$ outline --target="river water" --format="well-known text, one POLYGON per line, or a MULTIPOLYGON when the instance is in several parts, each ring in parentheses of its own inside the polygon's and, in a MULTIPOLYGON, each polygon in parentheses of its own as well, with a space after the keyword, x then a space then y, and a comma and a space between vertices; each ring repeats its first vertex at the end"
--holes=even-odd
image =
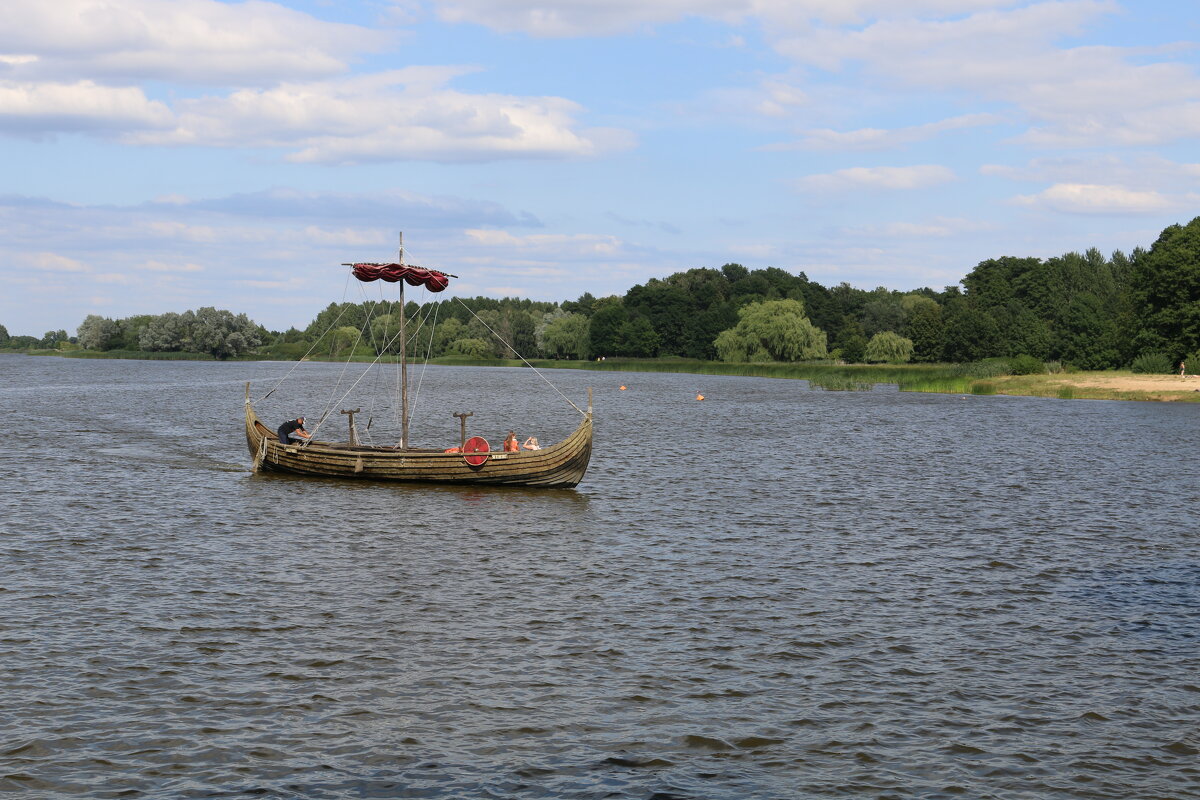
MULTIPOLYGON (((803 381, 681 375, 550 371, 545 377, 579 407, 595 386, 595 453, 585 481, 573 491, 370 484, 252 474, 240 423, 247 380, 265 421, 335 409, 319 435, 344 436, 343 408, 357 407, 374 440, 387 440, 395 413, 338 395, 359 374, 340 365, 102 361, 0 356, 0 401, 8 436, 0 457, 0 795, 35 798, 583 798, 711 800, 758 798, 1200 798, 1200 405, 1111 402, 813 390, 803 381)), ((531 370, 430 368, 422 377, 414 444, 447 447, 459 438, 454 412, 473 412, 468 429, 497 445, 508 428, 552 442, 573 428, 580 415, 531 370)))

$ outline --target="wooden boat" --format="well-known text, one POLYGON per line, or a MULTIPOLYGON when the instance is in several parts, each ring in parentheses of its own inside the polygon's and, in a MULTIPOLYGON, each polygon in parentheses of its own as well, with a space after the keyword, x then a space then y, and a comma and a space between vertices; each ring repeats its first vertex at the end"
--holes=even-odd
POLYGON ((259 421, 247 394, 245 417, 247 445, 257 470, 317 476, 390 481, 422 481, 444 483, 508 485, 567 488, 576 486, 583 478, 589 463, 592 445, 592 409, 590 401, 587 415, 575 431, 562 441, 535 451, 448 453, 440 450, 356 445, 312 440, 299 444, 282 445, 275 432, 259 421))
MULTIPOLYGON (((577 428, 562 441, 536 450, 496 453, 481 437, 466 438, 466 415, 454 415, 462 417, 462 446, 451 451, 409 447, 408 437, 407 362, 405 355, 404 319, 401 312, 400 337, 402 438, 397 446, 362 445, 358 440, 351 411, 348 443, 311 440, 282 444, 276 432, 259 420, 250 398, 250 384, 246 386, 245 413, 245 434, 254 470, 322 477, 371 480, 572 488, 583 479, 591 457, 593 420, 592 394, 589 388, 587 410, 577 428)), ((402 280, 411 285, 424 285, 432 291, 442 291, 453 275, 404 264, 402 243, 398 263, 383 264, 373 263, 347 264, 355 276, 364 281, 379 279, 400 284, 400 309, 404 309, 402 280)))

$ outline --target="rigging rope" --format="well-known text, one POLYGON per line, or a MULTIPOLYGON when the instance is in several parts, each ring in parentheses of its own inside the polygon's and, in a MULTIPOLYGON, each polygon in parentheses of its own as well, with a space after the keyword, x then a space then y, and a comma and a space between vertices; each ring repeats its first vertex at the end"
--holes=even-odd
MULTIPOLYGON (((367 300, 365 287, 359 285, 366 321, 358 329, 358 335, 350 348, 348 358, 330 394, 330 399, 312 432, 313 439, 335 407, 346 399, 379 362, 400 336, 400 331, 389 338, 386 324, 381 332, 383 342, 382 347, 376 340, 371 318, 377 309, 384 309, 390 303, 383 296, 384 285, 380 282, 380 300, 367 300), (371 343, 377 354, 364 371, 335 403, 333 398, 343 382, 351 360, 364 335, 364 329, 368 331, 371 343)), ((425 355, 409 415, 411 419, 418 403, 425 373, 432 355, 434 335, 441 306, 440 302, 419 304, 423 314, 412 333, 406 333, 404 345, 406 353, 409 343, 415 341, 427 322, 431 327, 425 355)), ((582 415, 587 415, 543 374, 459 297, 455 297, 468 313, 519 359, 531 369, 569 405, 582 415)), ((352 272, 348 272, 341 310, 331 324, 313 343, 302 359, 294 364, 258 402, 267 399, 316 348, 319 343, 332 331, 352 305, 345 301, 352 272)), ((377 393, 372 393, 369 417, 373 412, 377 393)), ((399 312, 405 314, 402 290, 399 312)), ((399 384, 401 364, 397 361, 397 381, 399 384)), ((370 422, 367 423, 367 437, 370 441, 370 422)), ((400 409, 393 409, 396 414, 402 413, 400 409)), ((311 439, 303 442, 301 446, 306 446, 311 439)))
POLYGON ((335 320, 313 343, 305 354, 284 374, 267 393, 254 402, 260 402, 270 397, 291 374, 296 368, 308 358, 327 333, 332 330, 336 324, 346 312, 349 306, 345 303, 345 297, 348 290, 349 280, 352 274, 348 273, 346 280, 347 285, 343 289, 343 307, 335 320))
MULTIPOLYGON (((331 413, 333 408, 345 400, 358 385, 371 371, 387 352, 387 350, 400 338, 400 331, 397 331, 394 336, 384 342, 383 348, 376 348, 380 351, 359 377, 335 403, 331 402, 313 430, 311 435, 315 438, 318 430, 331 413)), ((423 319, 414 331, 410 338, 416 337, 425 323, 423 319)), ((348 359, 343 370, 344 375, 350 363, 348 359)), ((342 384, 340 376, 334 391, 342 384)))
POLYGON ((523 356, 509 343, 505 341, 503 337, 494 330, 481 318, 460 298, 456 297, 460 304, 478 321, 502 343, 549 385, 553 389, 573 408, 582 415, 586 416, 586 412, 583 411, 575 404, 560 390, 523 356))

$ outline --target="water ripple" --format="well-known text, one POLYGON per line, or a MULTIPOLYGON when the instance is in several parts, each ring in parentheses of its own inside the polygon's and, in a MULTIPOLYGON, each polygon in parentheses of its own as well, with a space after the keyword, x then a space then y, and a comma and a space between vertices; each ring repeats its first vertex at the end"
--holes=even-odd
MULTIPOLYGON (((0 664, 4 665, 0 792, 26 798, 645 798, 692 800, 801 798, 1111 798, 1200 796, 1196 719, 1200 717, 1200 560, 1186 510, 1200 503, 1200 467, 1178 454, 1198 451, 1198 406, 809 391, 802 382, 692 376, 564 373, 554 379, 572 397, 597 384, 597 455, 583 486, 572 492, 369 485, 250 474, 239 427, 242 380, 267 381, 290 365, 87 362, 0 356, 0 406, 16 419, 38 386, 40 418, 12 431, 0 472, 7 490, 0 522, 0 664), (716 403, 694 403, 697 385, 716 403)), ((551 403, 508 391, 517 371, 442 369, 426 377, 494 430, 517 427, 549 440, 572 425, 551 403)), ((314 399, 336 367, 306 365, 314 399)), ((313 399, 262 411, 281 418, 313 399)))

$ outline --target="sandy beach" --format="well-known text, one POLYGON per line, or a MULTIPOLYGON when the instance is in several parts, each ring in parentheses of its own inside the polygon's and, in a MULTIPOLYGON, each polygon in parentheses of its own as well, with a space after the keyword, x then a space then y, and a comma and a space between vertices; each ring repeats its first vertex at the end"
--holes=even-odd
POLYGON ((1053 396, 1064 390, 1072 390, 1076 398, 1157 400, 1164 401, 1200 400, 1200 376, 1133 374, 1125 372, 1082 372, 1035 376, 1010 376, 996 380, 997 391, 1007 394, 1033 394, 1053 396))

